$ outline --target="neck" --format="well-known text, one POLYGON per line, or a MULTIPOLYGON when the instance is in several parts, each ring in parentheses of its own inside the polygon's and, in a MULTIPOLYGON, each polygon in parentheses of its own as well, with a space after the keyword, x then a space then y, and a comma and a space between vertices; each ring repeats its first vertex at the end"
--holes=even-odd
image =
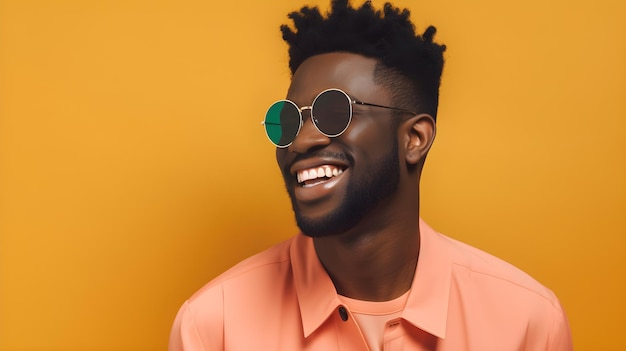
POLYGON ((351 298, 370 301, 387 301, 400 296, 410 289, 418 259, 419 247, 419 220, 418 211, 405 211, 404 221, 388 222, 384 225, 376 226, 369 223, 361 226, 369 229, 355 231, 337 236, 314 238, 314 245, 318 256, 334 284, 338 293, 351 298))

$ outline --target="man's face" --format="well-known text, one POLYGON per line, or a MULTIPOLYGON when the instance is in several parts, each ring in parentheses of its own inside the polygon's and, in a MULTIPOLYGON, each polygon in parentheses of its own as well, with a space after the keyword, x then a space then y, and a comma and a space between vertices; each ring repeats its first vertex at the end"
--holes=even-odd
MULTIPOLYGON (((362 223, 364 218, 376 216, 377 211, 396 191, 400 179, 397 133, 394 127, 392 112, 386 109, 357 105, 353 105, 353 118, 348 129, 339 137, 329 138, 319 133, 312 124, 309 111, 303 111, 304 124, 294 142, 287 148, 277 149, 276 155, 292 204, 298 226, 305 234, 315 237, 334 235, 346 232, 362 223)), ((352 99, 382 105, 393 105, 388 89, 374 83, 375 60, 354 54, 342 53, 330 53, 312 57, 303 62, 294 75, 286 98, 293 101, 299 106, 310 106, 314 98, 321 92, 330 88, 337 88, 346 92, 352 99)))

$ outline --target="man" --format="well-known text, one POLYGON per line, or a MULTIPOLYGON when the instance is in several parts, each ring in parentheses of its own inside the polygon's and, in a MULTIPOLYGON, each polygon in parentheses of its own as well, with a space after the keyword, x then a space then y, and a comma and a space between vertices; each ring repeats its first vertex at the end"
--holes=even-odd
POLYGON ((183 305, 175 321, 170 340, 171 350, 572 350, 568 321, 555 295, 520 270, 492 256, 435 232, 419 218, 419 179, 424 162, 434 138, 439 86, 445 47, 434 42, 435 27, 430 27, 421 35, 416 35, 408 12, 386 4, 383 11, 376 11, 368 1, 356 10, 344 0, 333 0, 328 16, 322 16, 317 8, 305 8, 290 14, 296 28, 281 27, 289 49, 292 80, 285 99, 271 105, 263 122, 268 138, 276 147, 276 157, 283 176, 301 234, 238 264, 206 285, 183 305))

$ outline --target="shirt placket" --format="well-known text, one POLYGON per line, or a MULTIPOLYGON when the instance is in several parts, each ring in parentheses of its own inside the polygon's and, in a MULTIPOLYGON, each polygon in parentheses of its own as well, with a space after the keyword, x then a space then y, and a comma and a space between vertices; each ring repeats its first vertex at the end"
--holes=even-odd
POLYGON ((369 350, 365 339, 354 317, 348 309, 348 308, 342 305, 338 307, 334 314, 334 319, 337 326, 337 340, 338 350, 345 351, 358 351, 369 350))
POLYGON ((386 323, 383 338, 383 351, 400 351, 404 350, 404 331, 400 317, 395 319, 391 320, 386 323))

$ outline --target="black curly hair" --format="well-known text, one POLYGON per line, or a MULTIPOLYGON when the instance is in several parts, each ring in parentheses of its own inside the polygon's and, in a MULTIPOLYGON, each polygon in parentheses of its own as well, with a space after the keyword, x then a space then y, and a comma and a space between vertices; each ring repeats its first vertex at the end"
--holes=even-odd
POLYGON ((333 52, 345 52, 358 54, 378 60, 375 72, 375 82, 391 89, 394 102, 399 107, 412 110, 418 113, 427 113, 436 118, 441 77, 444 62, 443 53, 446 47, 432 41, 437 28, 429 26, 422 35, 416 35, 414 26, 409 19, 410 13, 408 9, 400 9, 386 2, 382 11, 374 9, 370 1, 366 1, 358 8, 353 8, 347 0, 331 0, 331 8, 325 17, 321 14, 319 8, 306 6, 297 11, 289 13, 288 17, 293 20, 294 30, 287 25, 280 26, 283 38, 289 46, 289 65, 292 76, 303 61, 315 55, 333 52))

